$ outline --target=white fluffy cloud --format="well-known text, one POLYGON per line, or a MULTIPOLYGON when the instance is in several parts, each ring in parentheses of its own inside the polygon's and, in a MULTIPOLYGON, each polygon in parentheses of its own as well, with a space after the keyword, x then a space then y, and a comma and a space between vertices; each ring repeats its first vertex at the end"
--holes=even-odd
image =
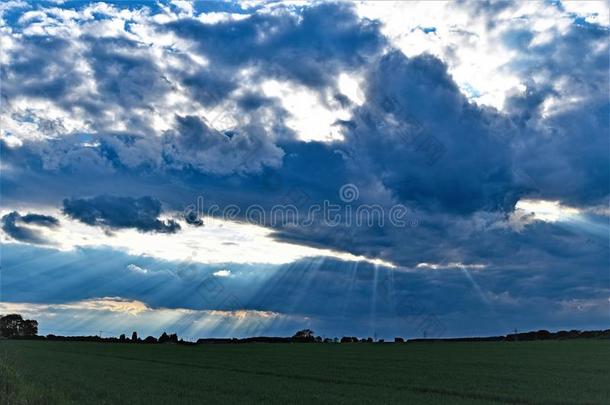
POLYGON ((378 19, 383 22, 382 32, 391 40, 392 44, 409 57, 429 52, 443 60, 464 94, 478 103, 502 109, 507 96, 524 92, 528 83, 512 65, 520 53, 526 52, 528 46, 545 44, 564 34, 577 15, 589 21, 608 26, 608 7, 604 1, 565 1, 555 5, 535 1, 499 3, 487 9, 477 2, 423 1, 374 2, 364 1, 357 4, 360 16, 378 19), (529 41, 520 43, 510 37, 520 29, 531 30, 532 36, 529 41))

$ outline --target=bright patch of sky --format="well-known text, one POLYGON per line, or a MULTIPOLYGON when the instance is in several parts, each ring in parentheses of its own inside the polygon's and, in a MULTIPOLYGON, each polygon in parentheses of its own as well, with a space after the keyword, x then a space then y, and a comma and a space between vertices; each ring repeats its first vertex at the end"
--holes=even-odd
POLYGON ((528 214, 532 214, 534 219, 550 222, 565 221, 576 216, 581 212, 578 209, 564 206, 558 201, 530 200, 525 199, 516 203, 516 209, 522 210, 528 214))
POLYGON ((602 1, 568 1, 560 3, 565 11, 560 6, 541 1, 529 1, 515 2, 492 16, 493 24, 486 18, 484 8, 476 12, 477 2, 468 3, 466 7, 455 2, 445 1, 401 1, 385 2, 363 1, 358 3, 357 10, 362 17, 378 19, 383 23, 382 31, 391 41, 394 46, 410 57, 425 53, 435 55, 448 64, 449 71, 468 98, 480 104, 492 106, 501 110, 508 94, 523 93, 526 84, 510 66, 517 54, 531 45, 540 45, 548 42, 559 33, 565 32, 576 16, 584 17, 586 21, 609 26, 608 5, 602 1), (515 49, 504 41, 505 34, 520 27, 533 28, 534 34, 530 43, 517 44, 515 49))
POLYGON ((179 333, 179 338, 195 340, 200 337, 246 337, 256 333, 261 333, 277 322, 303 322, 297 317, 270 311, 242 310, 229 311, 213 310, 196 310, 180 308, 152 308, 140 301, 116 297, 101 297, 78 301, 58 304, 14 303, 0 302, 0 313, 19 313, 26 318, 32 318, 39 321, 39 335, 45 335, 49 333, 68 335, 97 335, 118 337, 122 333, 131 338, 131 332, 136 331, 142 339, 149 335, 158 336, 160 330, 179 333))
MULTIPOLYGON (((51 246, 60 250, 71 250, 81 247, 105 246, 121 250, 133 255, 142 255, 169 261, 186 261, 205 264, 224 263, 256 263, 279 264, 289 263, 307 257, 331 257, 348 261, 363 261, 392 268, 393 264, 382 260, 326 249, 316 248, 273 240, 271 229, 251 224, 208 217, 204 218, 205 226, 193 227, 178 219, 182 229, 178 238, 175 234, 150 232, 145 233, 132 229, 117 229, 109 230, 87 225, 61 215, 59 210, 37 208, 35 212, 60 218, 61 226, 52 228, 30 224, 28 227, 33 228, 45 239, 51 241, 51 246)), ((16 243, 2 230, 0 236, 2 243, 16 243)), ((135 266, 129 269, 134 271, 147 272, 135 266)), ((223 271, 216 275, 223 277, 230 274, 223 271)), ((8 214, 10 210, 2 210, 0 217, 8 214)))

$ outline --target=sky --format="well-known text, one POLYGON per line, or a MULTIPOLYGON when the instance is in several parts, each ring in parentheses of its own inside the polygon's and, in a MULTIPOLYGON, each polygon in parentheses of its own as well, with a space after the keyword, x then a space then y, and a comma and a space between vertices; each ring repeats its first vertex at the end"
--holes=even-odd
POLYGON ((0 4, 1 65, 0 158, 0 314, 17 313, 39 321, 39 334, 118 336, 136 331, 142 336, 173 332, 190 341, 201 337, 288 336, 305 327, 324 337, 445 337, 496 335, 528 330, 605 329, 610 328, 610 206, 609 9, 604 1, 450 2, 340 2, 36 1, 10 0, 0 4))

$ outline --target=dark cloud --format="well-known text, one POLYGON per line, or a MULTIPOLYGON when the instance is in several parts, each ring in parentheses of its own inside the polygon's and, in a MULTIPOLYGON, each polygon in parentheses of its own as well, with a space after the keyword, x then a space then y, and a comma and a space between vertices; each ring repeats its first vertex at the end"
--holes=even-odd
MULTIPOLYGON (((573 22, 563 30, 551 30, 552 38, 539 44, 532 45, 527 42, 536 33, 527 24, 528 18, 524 17, 524 23, 520 29, 507 31, 505 39, 515 44, 518 51, 509 66, 512 73, 518 75, 528 88, 523 94, 513 95, 506 100, 505 110, 516 129, 502 135, 511 141, 513 164, 535 181, 539 198, 562 201, 573 206, 607 205, 610 192, 610 136, 610 107, 607 84, 610 79, 608 28, 584 21, 572 14, 573 22)), ((490 20, 495 19, 495 14, 491 13, 485 16, 490 20)))
POLYGON ((200 70, 194 74, 186 76, 182 80, 183 85, 189 88, 191 96, 205 106, 215 106, 224 99, 228 97, 231 92, 237 88, 237 84, 230 77, 225 77, 221 71, 200 70))
POLYGON ((268 137, 263 129, 259 125, 246 124, 230 131, 219 131, 211 127, 198 116, 176 116, 176 130, 166 133, 163 142, 166 162, 169 167, 180 169, 191 168, 209 173, 220 174, 259 172, 266 166, 275 167, 280 166, 284 152, 268 137))
POLYGON ((193 205, 192 207, 185 209, 184 218, 186 223, 187 223, 194 226, 203 226, 204 222, 202 218, 201 217, 200 213, 197 212, 197 207, 193 205))
POLYGON ((64 102, 72 87, 79 85, 81 80, 79 74, 74 74, 77 59, 74 55, 74 50, 70 41, 61 38, 50 36, 35 35, 31 36, 25 36, 18 42, 17 46, 8 52, 11 59, 11 64, 2 64, 0 71, 3 84, 2 98, 9 101, 18 96, 25 95, 35 98, 52 99, 64 102))
MULTIPOLYGON (((466 1, 463 5, 475 15, 486 22, 491 35, 497 35, 516 53, 506 68, 528 87, 526 91, 508 97, 503 108, 514 130, 493 130, 496 134, 510 141, 513 165, 517 172, 525 173, 535 184, 536 198, 559 200, 574 206, 607 205, 610 188, 610 174, 607 169, 610 164, 609 148, 610 116, 608 97, 608 83, 610 69, 608 35, 608 27, 588 22, 583 18, 567 12, 565 17, 573 21, 562 28, 549 28, 544 41, 530 41, 540 33, 531 28, 531 20, 537 17, 523 15, 508 28, 497 17, 499 11, 513 5, 509 2, 497 2, 492 4, 466 1)), ((560 1, 549 6, 565 12, 560 1)))
POLYGON ((21 216, 21 221, 27 224, 31 224, 43 226, 48 227, 54 227, 59 225, 59 221, 54 217, 40 214, 26 214, 25 216, 21 216))
POLYGON ((335 87, 338 73, 363 67, 380 52, 385 43, 377 22, 359 19, 350 5, 324 4, 307 8, 279 7, 272 13, 256 13, 245 19, 205 25, 197 20, 181 19, 163 27, 152 24, 151 29, 169 29, 195 42, 197 51, 210 63, 203 67, 188 53, 167 49, 168 64, 160 63, 148 44, 124 37, 96 37, 86 34, 76 38, 24 35, 8 56, 11 62, 2 66, 3 95, 9 104, 16 98, 24 95, 49 100, 77 120, 82 120, 93 137, 92 142, 79 142, 63 118, 50 121, 37 110, 20 111, 12 118, 36 125, 38 131, 49 136, 50 140, 27 142, 23 145, 40 155, 44 169, 94 170, 97 165, 105 171, 110 167, 157 169, 193 169, 213 174, 260 172, 265 167, 279 167, 283 153, 277 142, 294 138, 294 132, 283 123, 289 115, 277 100, 263 97, 251 91, 233 96, 233 91, 246 84, 238 73, 246 67, 254 72, 251 80, 288 79, 321 91, 335 87), (170 93, 185 88, 196 107, 218 108, 205 117, 192 115, 176 117, 170 130, 160 133, 150 117, 160 114, 170 93), (117 133, 116 127, 128 128, 124 134, 117 133), (134 138, 134 142, 125 142, 125 136, 134 138), (82 69, 86 65, 92 75, 82 69))
POLYGON ((488 121, 496 119, 491 113, 467 101, 447 72, 446 67, 441 61, 431 56, 420 56, 408 59, 401 52, 391 52, 384 56, 371 70, 367 79, 367 102, 357 111, 351 127, 346 130, 348 146, 352 148, 355 166, 362 171, 362 165, 367 165, 366 173, 379 173, 378 179, 402 201, 414 201, 425 210, 437 210, 459 214, 469 214, 481 210, 511 210, 519 196, 519 191, 513 180, 510 144, 493 136, 488 121))
POLYGON ((247 111, 256 110, 263 106, 268 105, 273 102, 269 99, 258 94, 252 93, 248 93, 238 98, 238 105, 243 109, 247 111))
MULTIPOLYGON (((191 40, 197 44, 199 51, 221 69, 235 69, 249 67, 257 69, 262 77, 276 77, 292 80, 314 88, 333 86, 333 79, 343 70, 349 70, 365 64, 369 58, 379 52, 386 42, 379 31, 380 23, 359 19, 352 8, 344 4, 323 4, 302 9, 279 8, 272 14, 254 14, 243 20, 221 22, 216 24, 206 24, 194 19, 185 19, 169 23, 166 27, 180 36, 191 40)), ((193 84, 195 93, 200 87, 196 80, 193 84)))
POLYGON ((14 211, 7 214, 2 217, 2 230, 13 239, 23 242, 39 244, 47 244, 52 242, 41 235, 39 230, 27 225, 32 225, 50 228, 54 228, 59 226, 59 220, 51 216, 29 213, 22 216, 18 212, 14 211))
POLYGON ((166 93, 172 89, 168 79, 160 71, 155 62, 147 52, 147 47, 140 43, 122 38, 98 38, 86 37, 82 39, 89 48, 87 58, 93 70, 97 89, 104 97, 103 104, 117 105, 124 108, 140 108, 153 109, 152 104, 166 93))
POLYGON ((158 218, 162 211, 160 201, 148 196, 139 198, 119 197, 104 195, 91 198, 72 198, 63 200, 63 213, 88 225, 106 227, 111 229, 126 228, 134 228, 144 232, 176 233, 180 229, 180 225, 173 220, 162 220, 158 218))

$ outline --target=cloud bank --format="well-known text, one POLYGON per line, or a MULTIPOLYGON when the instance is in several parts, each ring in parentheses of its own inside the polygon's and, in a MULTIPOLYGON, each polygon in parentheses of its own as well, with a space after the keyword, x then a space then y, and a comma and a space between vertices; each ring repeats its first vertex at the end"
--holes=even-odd
POLYGON ((103 292, 47 296, 10 275, 1 290, 10 302, 27 303, 121 297, 157 307, 185 308, 191 298, 156 300, 160 282, 136 297, 129 294, 133 276, 155 278, 154 263, 218 264, 217 276, 245 294, 238 303, 248 310, 287 312, 327 328, 346 304, 368 315, 365 321, 349 311, 341 328, 369 333, 382 325, 400 325, 398 310, 378 311, 382 300, 411 299, 436 313, 450 334, 501 333, 526 325, 566 326, 576 321, 575 308, 586 309, 586 326, 607 324, 610 159, 608 14, 606 8, 578 2, 426 3, 316 3, 305 5, 276 2, 245 4, 195 2, 186 6, 164 1, 156 3, 7 3, 0 8, 2 44, 2 188, 3 196, 2 241, 7 250, 45 244, 67 259, 84 248, 83 267, 96 266, 104 249, 135 256, 103 292), (358 207, 386 215, 396 206, 404 207, 406 226, 375 222, 358 226, 358 207), (274 274, 259 285, 245 283, 231 263, 274 274), (270 220, 277 205, 295 207, 298 223, 270 220), (325 212, 311 213, 311 206, 337 206, 342 219, 331 226, 325 212), (382 272, 402 280, 382 295, 382 272), (377 267, 365 281, 353 262, 377 267), (253 206, 266 217, 252 226, 247 224, 253 206), (314 297, 320 308, 295 297, 314 297), (292 263, 297 271, 275 271, 292 263), (347 200, 342 192, 348 184, 352 192, 347 200))

